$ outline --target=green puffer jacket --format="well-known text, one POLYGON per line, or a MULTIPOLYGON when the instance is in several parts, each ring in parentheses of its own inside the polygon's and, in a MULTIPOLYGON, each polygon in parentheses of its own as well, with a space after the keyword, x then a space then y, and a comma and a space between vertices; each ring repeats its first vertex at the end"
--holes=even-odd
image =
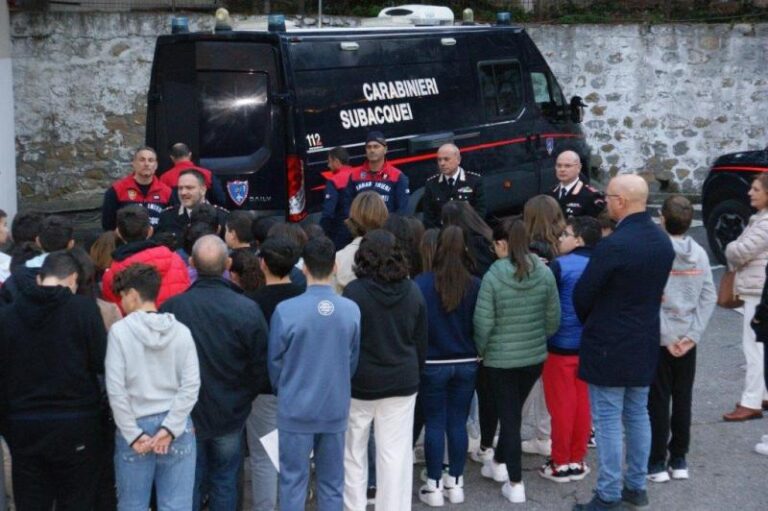
POLYGON ((483 278, 474 314, 475 341, 478 353, 484 360, 484 366, 496 368, 517 368, 542 363, 546 357, 546 340, 558 330, 561 316, 559 297, 555 279, 548 267, 535 256, 530 256, 534 268, 529 275, 520 282, 514 277, 515 267, 507 258, 495 262, 483 278))

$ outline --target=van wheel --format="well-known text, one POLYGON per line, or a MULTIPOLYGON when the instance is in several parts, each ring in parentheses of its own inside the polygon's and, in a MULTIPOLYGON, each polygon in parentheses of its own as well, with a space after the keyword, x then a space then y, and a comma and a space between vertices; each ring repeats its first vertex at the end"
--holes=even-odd
POLYGON ((748 222, 749 218, 752 213, 749 207, 742 202, 733 199, 729 199, 717 205, 712 211, 707 222, 706 229, 709 244, 712 251, 715 256, 720 263, 726 264, 725 251, 727 244, 736 239, 744 229, 748 222))

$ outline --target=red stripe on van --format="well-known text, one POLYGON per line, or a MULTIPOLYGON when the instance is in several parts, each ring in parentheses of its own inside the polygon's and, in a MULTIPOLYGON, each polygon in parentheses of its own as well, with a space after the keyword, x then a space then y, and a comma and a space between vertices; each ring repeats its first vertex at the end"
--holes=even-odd
MULTIPOLYGON (((526 141, 529 137, 520 137, 516 138, 503 140, 468 146, 459 149, 461 153, 471 152, 507 145, 522 143, 526 141)), ((436 158, 436 151, 419 155, 392 159, 388 160, 392 165, 407 164, 436 158)), ((538 135, 541 138, 584 138, 584 136, 579 134, 561 133, 547 133, 538 135)), ((310 189, 313 191, 318 191, 324 189, 325 185, 314 187, 310 189)))
POLYGON ((768 168, 763 167, 741 166, 716 166, 718 167, 713 167, 712 171, 733 171, 754 172, 764 172, 768 171, 768 168))

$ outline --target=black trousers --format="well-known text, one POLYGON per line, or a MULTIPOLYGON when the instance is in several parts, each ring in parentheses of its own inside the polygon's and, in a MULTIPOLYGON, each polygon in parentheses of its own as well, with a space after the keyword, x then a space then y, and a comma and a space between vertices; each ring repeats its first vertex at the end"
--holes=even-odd
POLYGON ((494 458, 497 463, 506 463, 509 478, 511 482, 520 482, 522 478, 521 455, 521 434, 522 408, 525 401, 536 381, 540 376, 544 364, 506 369, 486 368, 494 397, 501 426, 500 436, 494 458))
POLYGON ((61 419, 9 420, 6 435, 12 459, 12 473, 14 497, 17 511, 51 511, 55 501, 57 511, 89 511, 95 508, 98 485, 101 474, 103 438, 99 416, 85 418, 61 419))
POLYGON ((685 457, 689 450, 693 386, 696 364, 696 347, 692 348, 685 356, 677 358, 671 355, 666 347, 661 347, 655 380, 650 388, 648 406, 652 435, 652 441, 649 465, 665 464, 668 450, 671 458, 685 457))
POLYGON ((478 372, 476 387, 478 402, 478 411, 481 434, 481 440, 480 445, 485 448, 492 447, 498 424, 499 419, 488 373, 488 369, 480 365, 478 372))

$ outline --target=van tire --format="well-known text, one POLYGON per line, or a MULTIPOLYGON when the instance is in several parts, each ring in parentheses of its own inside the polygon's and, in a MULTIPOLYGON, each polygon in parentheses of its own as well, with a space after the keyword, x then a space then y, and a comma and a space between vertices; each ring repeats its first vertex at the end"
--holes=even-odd
POLYGON ((740 201, 735 199, 728 199, 715 206, 710 214, 706 224, 706 231, 709 244, 713 254, 721 264, 726 264, 725 251, 726 245, 737 238, 746 226, 752 213, 751 209, 747 205, 740 201))

